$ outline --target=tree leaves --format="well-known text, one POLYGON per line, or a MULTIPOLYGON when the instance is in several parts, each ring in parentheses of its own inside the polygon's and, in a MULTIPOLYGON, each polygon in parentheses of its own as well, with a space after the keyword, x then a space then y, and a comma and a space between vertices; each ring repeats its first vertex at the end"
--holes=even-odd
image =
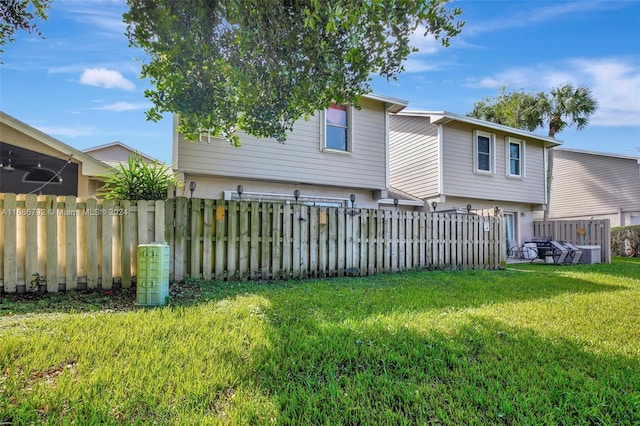
POLYGON ((131 10, 124 16, 131 44, 143 48, 152 59, 143 65, 142 76, 150 79, 155 88, 145 93, 154 104, 147 117, 157 120, 162 112, 174 112, 180 115, 180 131, 189 139, 195 140, 204 130, 226 138, 234 145, 238 144, 237 130, 241 130, 258 137, 272 137, 283 142, 294 122, 333 102, 357 104, 359 96, 370 91, 371 76, 375 74, 394 79, 402 70, 402 62, 413 49, 410 45, 410 37, 419 25, 447 46, 450 38, 458 35, 463 24, 455 19, 462 12, 458 9, 445 9, 445 0, 379 0, 366 2, 346 0, 328 2, 317 0, 224 0, 218 1, 196 0, 178 2, 171 0, 127 0, 131 10))
MULTIPOLYGON (((42 36, 35 22, 36 18, 47 20, 47 10, 50 6, 51 0, 4 0, 0 2, 0 46, 4 46, 8 42, 13 42, 15 31, 22 30, 42 36)), ((0 52, 4 52, 1 48, 0 52)))
POLYGON ((574 88, 572 84, 566 83, 551 89, 549 93, 541 92, 536 93, 520 91, 507 92, 503 86, 500 96, 485 99, 475 103, 472 111, 469 116, 524 130, 533 131, 548 123, 549 135, 551 137, 568 127, 574 126, 579 130, 583 129, 588 123, 589 118, 597 108, 597 100, 593 97, 590 89, 583 85, 574 88))

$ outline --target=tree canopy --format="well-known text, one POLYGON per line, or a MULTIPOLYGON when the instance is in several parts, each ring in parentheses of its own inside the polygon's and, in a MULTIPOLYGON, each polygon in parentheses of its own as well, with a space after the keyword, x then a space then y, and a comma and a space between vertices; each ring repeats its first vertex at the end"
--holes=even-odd
POLYGON ((546 125, 548 129, 548 134, 551 138, 566 128, 575 126, 579 130, 583 129, 588 123, 590 117, 595 111, 597 107, 597 101, 593 96, 589 88, 581 85, 575 88, 571 83, 566 83, 551 89, 549 93, 516 91, 508 92, 503 87, 499 96, 487 98, 474 104, 474 108, 468 115, 476 118, 530 131, 535 130, 546 125))
POLYGON ((124 16, 131 45, 142 48, 151 59, 142 65, 142 76, 150 79, 153 86, 145 95, 155 104, 147 114, 150 119, 158 120, 163 112, 174 112, 180 114, 180 131, 189 139, 195 139, 204 130, 226 138, 233 144, 238 145, 237 131, 241 130, 258 137, 273 137, 282 142, 295 121, 327 107, 330 102, 358 104, 358 96, 371 91, 370 83, 374 73, 392 80, 403 70, 402 63, 413 50, 410 38, 417 31, 433 36, 447 46, 451 38, 459 34, 464 23, 458 20, 461 9, 446 7, 447 0, 377 0, 369 1, 339 0, 328 2, 324 0, 223 0, 217 1, 127 0, 130 9, 124 16))
MULTIPOLYGON (((43 20, 47 20, 47 11, 52 0, 2 0, 0 3, 0 46, 4 46, 9 42, 13 42, 15 33, 21 29, 30 33, 35 33, 40 36, 42 35, 37 27, 35 20, 38 18, 43 20)), ((0 48, 0 53, 5 51, 0 48)))

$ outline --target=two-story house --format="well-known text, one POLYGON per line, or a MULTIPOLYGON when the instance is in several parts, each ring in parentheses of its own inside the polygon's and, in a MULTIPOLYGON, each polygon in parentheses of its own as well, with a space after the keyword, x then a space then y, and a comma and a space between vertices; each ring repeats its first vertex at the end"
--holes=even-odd
POLYGON ((640 157, 569 149, 556 149, 554 153, 554 178, 551 185, 551 194, 549 215, 550 219, 564 219, 568 220, 587 219, 610 219, 611 226, 640 225, 640 157))
MULTIPOLYGON (((360 108, 333 104, 327 110, 318 112, 309 119, 296 122, 285 143, 270 139, 259 139, 242 133, 240 149, 233 147, 226 140, 205 134, 196 142, 187 141, 177 130, 179 117, 174 116, 173 165, 184 181, 181 194, 189 196, 192 188, 194 197, 220 199, 302 202, 316 205, 373 208, 393 206, 393 194, 389 194, 389 114, 398 112, 406 107, 407 101, 386 96, 364 95, 360 100, 360 108)), ((407 196, 398 202, 406 208, 423 206, 422 201, 407 196)))
POLYGON ((390 122, 390 185, 426 201, 426 207, 440 211, 465 212, 483 214, 501 214, 504 218, 507 239, 522 243, 533 236, 533 226, 534 212, 543 210, 546 206, 546 186, 547 150, 561 144, 558 140, 490 122, 442 111, 402 111, 392 116, 390 122))

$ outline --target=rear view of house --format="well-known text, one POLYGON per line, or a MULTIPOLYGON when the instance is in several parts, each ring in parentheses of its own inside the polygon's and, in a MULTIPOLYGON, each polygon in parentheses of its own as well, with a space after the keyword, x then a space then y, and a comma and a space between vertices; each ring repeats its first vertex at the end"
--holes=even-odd
POLYGON ((640 157, 628 156, 567 149, 556 149, 554 156, 554 177, 551 188, 550 219, 610 219, 612 227, 640 224, 640 157))
MULTIPOLYGON (((407 105, 406 101, 385 96, 365 95, 360 100, 360 109, 347 105, 332 105, 325 111, 320 111, 308 119, 296 122, 285 143, 270 139, 258 139, 245 134, 240 135, 241 148, 232 147, 226 140, 204 134, 195 142, 186 141, 177 131, 178 117, 174 117, 173 166, 183 176, 185 195, 189 195, 189 187, 194 188, 193 197, 220 199, 275 201, 297 201, 312 205, 337 206, 350 206, 353 202, 357 207, 372 208, 390 204, 388 164, 388 122, 390 113, 400 111, 407 105)), ((417 205, 423 204, 414 199, 400 201, 417 205)))
POLYGON ((405 191, 426 201, 427 206, 434 206, 437 211, 463 212, 485 214, 498 214, 504 217, 507 239, 521 243, 533 237, 533 212, 544 210, 546 203, 547 150, 560 144, 558 140, 501 125, 443 111, 404 111, 391 116, 390 137, 390 182, 392 187, 405 191))

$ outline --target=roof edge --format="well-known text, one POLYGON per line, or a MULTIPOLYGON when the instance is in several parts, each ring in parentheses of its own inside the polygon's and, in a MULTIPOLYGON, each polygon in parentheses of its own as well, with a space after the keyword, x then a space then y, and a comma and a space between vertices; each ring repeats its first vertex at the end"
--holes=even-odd
POLYGON ((603 152, 587 150, 577 149, 566 147, 560 147, 557 151, 569 152, 573 152, 583 154, 595 155, 625 159, 634 160, 638 161, 640 164, 640 155, 636 156, 632 155, 603 152))
POLYGON ((408 105, 408 101, 402 99, 389 96, 375 94, 372 93, 362 95, 362 96, 369 99, 380 101, 385 103, 385 109, 393 113, 397 113, 405 109, 408 105))
POLYGON ((33 127, 0 110, 0 121, 10 127, 26 135, 51 148, 61 152, 70 154, 74 158, 82 163, 82 174, 86 176, 98 176, 105 173, 110 167, 106 164, 85 153, 80 150, 69 145, 33 127))
MULTIPOLYGON (((96 151, 101 149, 108 148, 114 146, 120 146, 128 150, 136 153, 149 160, 154 161, 160 162, 159 160, 152 157, 137 149, 127 145, 119 141, 114 141, 114 142, 102 144, 97 146, 94 146, 81 151, 91 156, 90 152, 96 151)), ((102 160, 97 160, 100 161, 102 160)))
POLYGON ((470 117, 446 111, 425 111, 421 110, 409 111, 404 110, 398 113, 397 115, 434 118, 436 119, 432 121, 435 124, 445 124, 452 121, 456 121, 475 125, 515 134, 529 138, 534 138, 548 144, 548 146, 558 146, 563 144, 562 140, 555 139, 547 136, 543 136, 520 129, 470 117))

